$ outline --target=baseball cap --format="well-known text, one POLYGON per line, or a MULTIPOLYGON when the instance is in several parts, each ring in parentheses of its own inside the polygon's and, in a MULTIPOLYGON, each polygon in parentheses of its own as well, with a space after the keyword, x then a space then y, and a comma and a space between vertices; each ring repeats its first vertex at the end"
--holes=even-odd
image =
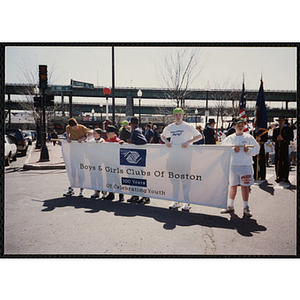
POLYGON ((112 125, 108 125, 106 130, 105 131, 106 133, 111 132, 116 132, 116 127, 112 125))
POLYGON ((241 123, 241 122, 245 124, 245 120, 242 118, 236 118, 235 120, 235 124, 241 123))
POLYGON ((173 111, 173 115, 177 113, 179 113, 184 114, 184 110, 181 108, 175 108, 173 111))

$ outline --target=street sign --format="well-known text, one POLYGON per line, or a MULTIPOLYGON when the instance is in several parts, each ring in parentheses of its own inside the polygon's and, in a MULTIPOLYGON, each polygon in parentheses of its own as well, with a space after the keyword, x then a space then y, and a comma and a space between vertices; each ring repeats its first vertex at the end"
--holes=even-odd
POLYGON ((88 88, 94 88, 94 85, 89 83, 82 82, 73 80, 73 86, 83 87, 88 88))
POLYGON ((70 90, 70 86, 51 86, 51 91, 68 91, 70 90))

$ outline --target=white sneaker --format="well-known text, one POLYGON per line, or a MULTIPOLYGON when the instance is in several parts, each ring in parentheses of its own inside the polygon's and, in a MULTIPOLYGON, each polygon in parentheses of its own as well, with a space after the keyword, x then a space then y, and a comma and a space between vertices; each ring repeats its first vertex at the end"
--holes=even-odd
POLYGON ((108 192, 104 191, 102 191, 103 197, 107 196, 108 194, 108 192))
POLYGON ((235 210, 233 206, 227 206, 227 208, 225 209, 223 209, 219 212, 222 213, 234 213, 235 210))
POLYGON ((180 207, 181 206, 179 202, 172 202, 172 203, 169 207, 169 209, 176 209, 180 207))
POLYGON ((182 208, 183 211, 189 211, 191 208, 192 207, 188 204, 184 204, 184 206, 182 208))
POLYGON ((245 209, 244 207, 244 215, 248 217, 252 217, 252 214, 248 205, 245 209))

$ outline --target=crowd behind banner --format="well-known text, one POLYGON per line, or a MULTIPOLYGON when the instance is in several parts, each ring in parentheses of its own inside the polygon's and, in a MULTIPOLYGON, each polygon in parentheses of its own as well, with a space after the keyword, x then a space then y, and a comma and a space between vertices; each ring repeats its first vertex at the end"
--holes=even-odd
MULTIPOLYGON (((260 153, 253 158, 254 179, 266 180, 266 168, 273 164, 277 169, 278 162, 281 158, 282 154, 285 155, 288 162, 288 166, 296 165, 297 151, 297 132, 295 124, 291 125, 288 123, 287 119, 284 119, 284 124, 283 131, 289 131, 289 135, 288 140, 282 142, 281 149, 281 154, 277 158, 275 154, 276 142, 274 138, 274 132, 276 132, 276 128, 279 129, 279 124, 273 123, 269 125, 268 132, 260 138, 260 153), (288 147, 287 152, 283 150, 284 146, 288 147)), ((224 139, 235 132, 234 128, 235 118, 231 121, 226 129, 222 128, 215 129, 216 124, 214 119, 209 119, 204 129, 200 125, 196 126, 197 131, 201 134, 202 139, 194 143, 194 145, 220 145, 224 139)), ((161 138, 162 128, 159 129, 159 127, 151 122, 141 129, 144 136, 148 143, 157 144, 164 144, 161 138)), ((130 122, 124 120, 120 126, 116 126, 116 135, 122 140, 126 142, 130 139, 131 131, 130 126, 130 122)), ((51 134, 49 131, 49 137, 48 142, 51 142, 51 137, 58 138, 55 129, 51 134)), ((248 125, 249 133, 255 137, 255 133, 254 126, 250 127, 249 122, 248 125)), ((105 141, 106 136, 105 129, 102 135, 105 141)), ((282 179, 288 183, 288 177, 282 179)), ((89 130, 93 130, 93 126, 89 126, 89 130)), ((280 118, 276 121, 280 122, 280 118)))
MULTIPOLYGON (((267 133, 262 136, 260 140, 260 146, 261 146, 259 155, 254 156, 253 159, 254 178, 257 180, 266 180, 266 168, 273 164, 277 169, 278 161, 281 159, 275 155, 276 141, 273 137, 276 128, 280 129, 278 123, 280 119, 277 119, 278 122, 273 122, 269 124, 267 133)), ((202 135, 202 139, 194 143, 194 145, 220 145, 225 138, 235 132, 234 127, 235 119, 232 119, 225 130, 223 127, 215 129, 216 124, 214 119, 209 119, 204 129, 200 124, 196 126, 197 131, 202 135)), ((297 133, 296 124, 289 124, 288 120, 284 117, 284 130, 288 130, 288 140, 282 142, 286 150, 281 152, 286 156, 289 168, 297 164, 297 133)), ((148 143, 160 144, 164 144, 160 137, 163 129, 159 127, 151 122, 150 122, 144 127, 142 127, 142 131, 148 143)), ((126 142, 130 139, 131 132, 129 122, 124 120, 120 126, 116 126, 117 134, 118 137, 126 142)), ((57 134, 55 130, 48 133, 48 137, 47 142, 56 144, 57 134)), ((250 127, 248 123, 249 134, 253 135, 256 139, 255 130, 253 123, 250 127)), ((93 126, 88 126, 92 130, 93 126)), ((288 181, 288 178, 283 178, 287 181, 288 181)), ((103 132, 103 136, 105 137, 105 133, 103 132)))

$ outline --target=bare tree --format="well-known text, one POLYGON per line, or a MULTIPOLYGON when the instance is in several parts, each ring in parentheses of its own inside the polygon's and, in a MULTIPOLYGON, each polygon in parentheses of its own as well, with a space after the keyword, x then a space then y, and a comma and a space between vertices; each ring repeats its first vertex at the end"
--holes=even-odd
MULTIPOLYGON (((27 59, 23 59, 22 63, 17 63, 18 73, 18 80, 25 83, 28 87, 27 91, 21 93, 25 97, 26 101, 21 101, 20 104, 23 110, 27 110, 36 122, 40 119, 40 115, 36 112, 36 108, 34 107, 34 103, 33 98, 38 95, 39 78, 39 74, 37 58, 33 60, 27 59)), ((48 73, 48 84, 51 85, 54 81, 57 82, 62 75, 54 78, 53 74, 54 74, 57 69, 56 65, 54 64, 49 66, 48 73)), ((48 119, 54 115, 57 110, 63 109, 62 104, 55 103, 54 107, 48 107, 46 113, 46 118, 48 119)))
POLYGON ((210 97, 215 100, 215 106, 212 110, 214 114, 221 118, 221 125, 223 128, 224 122, 224 117, 226 116, 230 116, 234 117, 238 115, 239 111, 239 101, 236 104, 236 100, 240 99, 240 92, 236 89, 237 88, 232 86, 236 84, 230 84, 230 79, 226 79, 221 86, 218 82, 214 82, 214 86, 216 87, 216 90, 214 90, 210 91, 210 97), (232 107, 227 107, 227 105, 231 99, 232 103, 232 107), (220 93, 222 90, 222 98, 220 97, 220 93), (229 85, 231 85, 230 89, 229 85))
POLYGON ((169 110, 171 109, 165 106, 159 106, 155 108, 155 112, 157 115, 161 115, 162 117, 163 123, 165 127, 174 121, 174 119, 172 115, 172 111, 169 110))
MULTIPOLYGON (((227 101, 225 100, 217 100, 215 104, 215 106, 212 110, 214 115, 217 115, 217 118, 221 117, 221 127, 223 127, 224 121, 224 116, 227 116, 228 114, 227 105, 227 101)), ((220 127, 220 122, 219 124, 217 119, 218 127, 220 127)))
POLYGON ((184 107, 185 98, 189 94, 191 86, 196 82, 203 68, 203 65, 201 59, 202 54, 201 49, 192 47, 181 47, 179 48, 172 48, 163 54, 161 59, 161 63, 157 71, 158 77, 162 85, 165 90, 165 98, 175 102, 177 107, 184 107))
MULTIPOLYGON (((17 64, 18 72, 19 70, 18 75, 17 77, 20 82, 31 85, 37 85, 38 87, 39 77, 38 62, 36 56, 34 60, 30 59, 23 59, 22 62, 17 64)), ((63 74, 57 75, 57 67, 55 64, 51 64, 48 69, 48 83, 50 84, 54 84, 59 81, 63 74), (53 74, 55 74, 55 78, 53 74)))

